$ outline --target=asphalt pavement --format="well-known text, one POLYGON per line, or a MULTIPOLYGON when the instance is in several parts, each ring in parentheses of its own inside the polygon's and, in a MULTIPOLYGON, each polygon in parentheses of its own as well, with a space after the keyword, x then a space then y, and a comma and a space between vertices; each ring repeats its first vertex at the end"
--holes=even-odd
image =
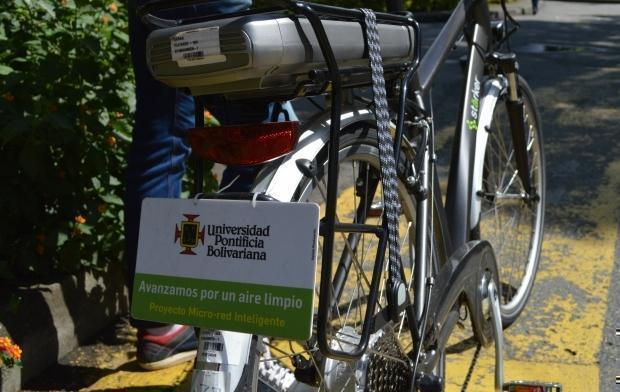
MULTIPOLYGON (((544 1, 537 16, 531 15, 526 3, 521 5, 526 15, 516 15, 522 27, 512 41, 512 48, 518 55, 521 74, 527 79, 537 98, 542 118, 546 152, 547 198, 546 232, 540 269, 530 302, 523 315, 505 334, 506 378, 538 379, 562 382, 566 391, 620 391, 620 385, 615 385, 615 376, 620 374, 620 338, 614 337, 614 330, 619 327, 620 277, 617 248, 620 177, 619 145, 620 119, 620 4, 605 4, 544 1)), ((447 87, 459 82, 458 55, 454 55, 442 72, 433 99, 436 105, 448 108, 434 115, 445 125, 439 127, 438 139, 445 150, 449 149, 454 118, 443 113, 455 113, 457 102, 447 87)), ((483 371, 474 375, 476 390, 485 390, 491 380, 483 371)), ((463 361, 463 377, 471 353, 463 361)), ((453 385, 456 391, 459 381, 458 376, 453 385)), ((448 158, 444 153, 444 165, 448 158)))
MULTIPOLYGON (((620 4, 543 1, 537 15, 532 15, 528 2, 522 0, 510 6, 522 27, 512 40, 512 47, 518 55, 521 73, 533 88, 541 111, 546 152, 547 196, 546 234, 540 269, 530 302, 522 317, 505 333, 506 379, 536 379, 561 382, 565 391, 589 391, 620 392, 614 376, 620 375, 620 337, 615 337, 615 329, 620 327, 620 239, 619 235, 620 183, 620 4)), ((166 372, 140 372, 135 363, 135 351, 131 342, 118 339, 110 329, 97 340, 75 351, 44 375, 26 387, 30 390, 167 390, 183 384, 192 365, 179 366, 166 372)), ((459 98, 454 89, 462 83, 459 59, 465 52, 460 48, 453 53, 439 76, 433 91, 438 146, 442 151, 439 162, 446 166, 459 98)), ((492 382, 491 350, 485 350, 472 376, 469 391, 488 391, 492 382)), ((450 360, 449 390, 459 390, 474 350, 467 350, 450 360)), ((437 24, 423 27, 426 43, 439 31, 437 24)), ((131 331, 126 331, 125 338, 131 338, 131 331)))

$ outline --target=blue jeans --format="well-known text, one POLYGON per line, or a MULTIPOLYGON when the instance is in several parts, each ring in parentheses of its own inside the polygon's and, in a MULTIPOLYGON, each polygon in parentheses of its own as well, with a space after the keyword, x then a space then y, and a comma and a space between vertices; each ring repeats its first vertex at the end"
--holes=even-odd
MULTIPOLYGON (((157 81, 151 76, 146 63, 146 39, 149 31, 136 15, 136 5, 142 4, 146 0, 131 0, 129 6, 129 28, 132 57, 136 86, 136 102, 135 125, 127 162, 125 204, 125 257, 127 266, 129 290, 131 294, 135 269, 141 205, 142 200, 147 197, 180 197, 181 189, 181 182, 185 169, 185 161, 191 151, 185 141, 185 130, 194 126, 194 102, 192 97, 180 90, 171 88, 157 81)), ((258 104, 225 103, 221 100, 213 99, 206 103, 210 112, 224 124, 258 123, 269 118, 270 107, 268 103, 258 104)), ((219 14, 235 12, 248 8, 251 4, 251 0, 219 0, 205 6, 195 7, 159 15, 163 17, 181 17, 186 14, 198 11, 202 14, 219 14)), ((236 177, 239 176, 229 191, 248 191, 256 174, 261 167, 228 167, 224 173, 222 184, 226 184, 236 177)), ((160 324, 133 320, 134 326, 143 328, 160 324)))

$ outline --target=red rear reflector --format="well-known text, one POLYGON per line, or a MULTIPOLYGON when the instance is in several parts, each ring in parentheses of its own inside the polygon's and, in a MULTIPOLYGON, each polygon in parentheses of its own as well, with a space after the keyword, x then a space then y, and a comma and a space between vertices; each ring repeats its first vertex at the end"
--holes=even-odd
POLYGON ((562 392, 562 388, 561 384, 552 382, 543 382, 521 381, 512 381, 504 384, 503 390, 509 392, 562 392))
POLYGON ((538 386, 522 385, 521 386, 517 386, 511 391, 518 392, 544 392, 544 391, 543 387, 538 386))
POLYGON ((215 127, 197 128, 188 130, 188 139, 194 154, 204 159, 228 165, 251 165, 265 162, 281 156, 293 150, 296 144, 298 136, 298 122, 287 122, 235 125, 215 127))

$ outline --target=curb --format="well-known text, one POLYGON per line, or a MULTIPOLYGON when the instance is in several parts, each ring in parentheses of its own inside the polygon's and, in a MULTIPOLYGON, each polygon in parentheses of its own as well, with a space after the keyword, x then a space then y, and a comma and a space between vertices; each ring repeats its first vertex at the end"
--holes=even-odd
POLYGON ((0 309, 9 309, 0 313, 0 336, 8 336, 22 348, 22 367, 3 372, 0 378, 0 392, 18 392, 23 385, 77 347, 81 343, 86 342, 98 333, 118 315, 128 311, 128 297, 122 269, 119 265, 112 265, 106 273, 89 272, 36 284, 19 286, 8 290, 19 299, 19 303, 12 310, 9 304, 11 295, 0 295, 0 309))
POLYGON ((11 391, 9 392, 18 391, 21 389, 21 370, 18 368, 4 368, 4 367, 0 369, 0 391, 11 391))

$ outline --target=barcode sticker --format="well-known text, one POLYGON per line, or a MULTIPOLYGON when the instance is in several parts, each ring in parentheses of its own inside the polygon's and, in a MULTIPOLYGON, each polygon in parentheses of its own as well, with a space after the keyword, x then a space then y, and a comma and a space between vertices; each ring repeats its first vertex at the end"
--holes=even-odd
POLYGON ((201 330, 200 339, 200 345, 197 358, 198 362, 236 365, 247 363, 249 346, 251 335, 226 331, 208 330, 201 330))
POLYGON ((179 67, 185 67, 224 62, 226 61, 226 56, 221 54, 219 36, 219 26, 201 28, 177 33, 170 38, 171 44, 171 56, 173 61, 176 61, 179 67))
POLYGON ((223 351, 223 347, 224 347, 222 343, 208 342, 204 342, 204 350, 213 351, 223 351))

